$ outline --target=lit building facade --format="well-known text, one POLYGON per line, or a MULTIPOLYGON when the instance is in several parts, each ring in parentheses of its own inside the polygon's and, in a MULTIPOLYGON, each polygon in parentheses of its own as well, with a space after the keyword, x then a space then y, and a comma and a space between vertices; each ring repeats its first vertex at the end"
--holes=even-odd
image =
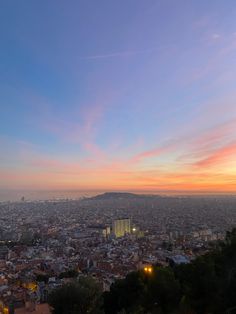
POLYGON ((113 221, 112 228, 113 234, 117 237, 121 237, 125 235, 125 234, 129 234, 131 231, 131 222, 129 218, 124 218, 122 219, 117 219, 113 221))

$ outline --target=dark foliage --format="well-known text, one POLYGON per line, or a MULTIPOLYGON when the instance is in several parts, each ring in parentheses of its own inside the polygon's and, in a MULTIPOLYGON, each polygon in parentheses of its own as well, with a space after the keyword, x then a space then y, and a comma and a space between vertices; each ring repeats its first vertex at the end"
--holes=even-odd
POLYGON ((58 289, 53 291, 49 296, 49 303, 53 309, 53 314, 86 314, 84 313, 92 314, 96 314, 101 313, 99 309, 100 309, 101 305, 101 292, 100 288, 97 284, 92 278, 86 277, 86 278, 82 277, 70 284, 67 284, 58 289))
POLYGON ((69 270, 65 272, 62 272, 59 276, 60 279, 65 278, 76 278, 78 276, 78 272, 75 270, 69 270))
POLYGON ((212 252, 198 258, 189 264, 182 264, 174 268, 168 267, 167 268, 153 267, 153 271, 150 275, 141 271, 130 274, 123 280, 116 281, 111 287, 111 291, 104 294, 104 308, 105 314, 127 313, 134 314, 156 313, 169 314, 173 313, 186 314, 213 314, 234 313, 228 311, 236 306, 236 229, 227 233, 225 241, 218 244, 212 252))
POLYGON ((165 267, 153 266, 152 272, 146 274, 143 270, 128 274, 125 279, 119 280, 112 284, 109 292, 101 293, 97 285, 93 280, 82 278, 70 285, 66 285, 50 294, 49 302, 54 309, 54 314, 81 314, 88 313, 93 314, 97 313, 114 314, 227 314, 232 314, 236 312, 236 230, 227 233, 225 241, 219 244, 209 253, 196 259, 189 264, 183 264, 173 268, 169 267, 165 267))

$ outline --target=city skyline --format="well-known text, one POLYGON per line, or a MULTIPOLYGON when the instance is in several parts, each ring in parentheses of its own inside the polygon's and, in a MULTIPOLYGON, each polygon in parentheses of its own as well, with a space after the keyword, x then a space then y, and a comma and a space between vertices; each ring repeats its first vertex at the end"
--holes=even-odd
POLYGON ((103 0, 98 3, 94 1, 71 1, 69 6, 64 1, 36 2, 6 2, 1 4, 1 33, 0 124, 0 190, 105 190, 205 193, 236 193, 236 94, 235 90, 236 76, 236 7, 233 0, 208 2, 202 1, 157 1, 151 0, 107 1, 103 0))

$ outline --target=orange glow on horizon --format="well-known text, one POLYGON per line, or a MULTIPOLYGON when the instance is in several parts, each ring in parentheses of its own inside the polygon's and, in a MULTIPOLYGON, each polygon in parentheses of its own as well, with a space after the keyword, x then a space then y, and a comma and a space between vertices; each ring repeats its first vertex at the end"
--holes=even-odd
POLYGON ((165 174, 160 175, 159 179, 155 173, 153 177, 149 173, 145 176, 137 178, 135 173, 108 173, 108 174, 100 172, 93 174, 89 173, 69 175, 57 173, 26 173, 23 171, 6 172, 1 171, 0 175, 4 182, 4 187, 11 189, 12 187, 12 183, 14 180, 14 188, 34 190, 40 189, 45 190, 104 190, 132 190, 148 192, 149 191, 162 192, 160 191, 177 192, 184 191, 190 193, 202 192, 205 193, 236 193, 236 176, 235 172, 231 174, 211 173, 206 172, 202 173, 165 174))
MULTIPOLYGON (((177 146, 170 143, 165 145, 162 149, 155 149, 143 152, 122 160, 117 158, 110 159, 103 156, 101 159, 85 159, 78 162, 71 162, 45 156, 38 156, 27 154, 23 155, 24 166, 13 169, 0 169, 0 178, 1 176, 0 188, 7 189, 48 190, 98 190, 102 191, 119 190, 124 191, 176 193, 185 193, 189 194, 202 193, 206 194, 219 193, 236 193, 236 143, 232 142, 223 146, 209 150, 203 149, 199 156, 199 148, 194 148, 190 154, 179 157, 174 155, 173 151, 177 146)), ((201 138, 200 143, 205 143, 201 138)))

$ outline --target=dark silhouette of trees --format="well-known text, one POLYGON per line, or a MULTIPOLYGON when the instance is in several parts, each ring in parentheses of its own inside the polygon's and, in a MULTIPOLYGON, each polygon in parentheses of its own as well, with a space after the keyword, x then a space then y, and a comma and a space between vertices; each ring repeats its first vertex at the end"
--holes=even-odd
POLYGON ((147 274, 143 271, 139 271, 128 275, 124 280, 115 282, 111 287, 111 291, 104 294, 104 308, 105 314, 115 314, 120 312, 130 314, 148 314, 152 313, 169 314, 222 314, 236 307, 236 228, 231 232, 227 232, 225 240, 217 245, 211 252, 194 260, 188 264, 182 264, 172 268, 170 267, 163 268, 154 266, 152 273, 147 274))
POLYGON ((97 314, 101 313, 100 309, 101 305, 101 296, 102 292, 99 286, 92 278, 88 277, 82 277, 72 283, 64 285, 60 288, 53 291, 49 296, 49 303, 53 309, 53 314, 86 314, 84 313, 93 314, 97 314))
POLYGON ((196 259, 188 264, 183 264, 172 267, 167 267, 153 266, 150 272, 142 270, 128 274, 124 279, 115 281, 111 286, 110 291, 101 294, 101 291, 96 283, 90 278, 82 278, 51 293, 49 301, 54 310, 53 314, 95 314, 99 313, 110 314, 219 314, 234 313, 236 310, 236 228, 231 232, 227 232, 225 240, 220 243, 209 253, 196 259))
POLYGON ((69 270, 65 272, 62 272, 59 276, 60 279, 65 278, 76 278, 78 276, 78 272, 75 270, 69 270))
POLYGON ((113 284, 111 285, 110 292, 105 292, 104 297, 105 313, 109 314, 113 314, 118 312, 124 309, 129 313, 135 313, 141 306, 141 302, 144 298, 145 290, 146 289, 144 280, 143 279, 139 272, 133 272, 128 274, 125 279, 118 280, 113 284))

